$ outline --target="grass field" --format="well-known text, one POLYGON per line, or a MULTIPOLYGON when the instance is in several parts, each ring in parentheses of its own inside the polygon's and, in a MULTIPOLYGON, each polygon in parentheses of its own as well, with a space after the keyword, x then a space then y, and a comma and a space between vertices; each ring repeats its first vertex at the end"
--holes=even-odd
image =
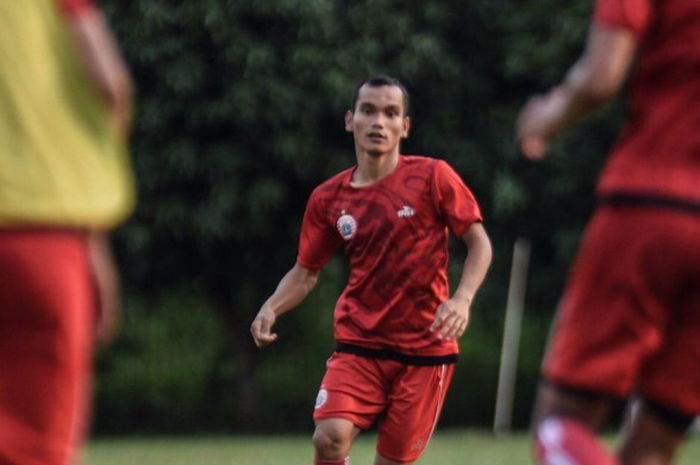
MULTIPOLYGON (((312 454, 310 438, 306 436, 232 436, 228 437, 109 439, 93 440, 86 451, 82 465, 310 465, 312 454)), ((498 438, 486 432, 460 431, 438 431, 424 455, 418 463, 424 465, 531 465, 530 448, 526 435, 521 434, 498 438)), ((368 434, 359 438, 355 444, 351 456, 354 465, 372 465, 375 435, 368 434)), ((676 461, 676 465, 696 465, 700 463, 700 435, 689 440, 676 461)))

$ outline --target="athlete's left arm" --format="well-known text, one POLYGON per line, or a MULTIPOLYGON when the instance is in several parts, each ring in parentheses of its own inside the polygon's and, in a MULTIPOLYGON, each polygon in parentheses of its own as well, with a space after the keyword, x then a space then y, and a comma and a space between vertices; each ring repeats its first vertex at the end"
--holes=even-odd
POLYGON ((96 329, 98 340, 104 344, 109 344, 113 339, 117 331, 121 313, 121 308, 119 274, 113 257, 109 233, 104 231, 89 231, 87 235, 87 241, 90 267, 98 308, 96 329))
POLYGON ((624 82, 637 50, 637 40, 633 32, 627 29, 593 24, 590 29, 585 52, 570 70, 561 84, 550 90, 547 94, 533 96, 522 109, 517 122, 517 137, 519 148, 526 157, 533 160, 541 159, 547 152, 550 140, 584 117, 614 98, 624 82))
POLYGON ((64 0, 65 4, 74 4, 87 5, 72 13, 67 13, 68 27, 77 47, 81 61, 108 108, 112 122, 121 135, 128 137, 130 131, 134 92, 133 83, 124 58, 113 34, 104 16, 98 8, 92 5, 92 2, 80 1, 69 2, 64 0))
POLYGON ((438 331, 438 335, 441 339, 450 340, 460 337, 465 331, 469 321, 470 306, 477 291, 485 277, 492 259, 492 249, 490 241, 482 223, 476 222, 471 225, 461 237, 467 248, 468 254, 463 266, 462 275, 458 286, 452 297, 443 303, 437 310, 434 323, 431 327, 431 331, 438 331))

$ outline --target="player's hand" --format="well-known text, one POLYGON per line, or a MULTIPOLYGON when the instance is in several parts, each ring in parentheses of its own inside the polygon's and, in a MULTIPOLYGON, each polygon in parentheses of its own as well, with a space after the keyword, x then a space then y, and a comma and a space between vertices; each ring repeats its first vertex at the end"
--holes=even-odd
POLYGON ((531 98, 526 104, 521 111, 516 123, 517 140, 518 146, 523 155, 527 158, 534 161, 541 160, 545 156, 549 146, 549 141, 551 134, 554 115, 552 96, 548 95, 546 96, 538 95, 531 98))
POLYGON ((463 302, 453 299, 449 299, 439 306, 436 312, 435 319, 430 330, 437 333, 438 338, 445 340, 452 340, 461 337, 464 333, 467 327, 469 319, 469 302, 463 302))
POLYGON ((270 309, 264 306, 263 306, 258 313, 251 326, 251 333, 256 345, 260 348, 265 347, 274 342, 278 338, 277 334, 271 332, 272 327, 275 323, 276 317, 275 313, 270 309))

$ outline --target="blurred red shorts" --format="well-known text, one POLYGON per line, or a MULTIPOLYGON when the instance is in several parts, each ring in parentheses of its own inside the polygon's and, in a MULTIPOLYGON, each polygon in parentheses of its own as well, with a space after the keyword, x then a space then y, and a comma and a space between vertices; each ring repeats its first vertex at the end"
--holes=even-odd
POLYGON ((626 397, 635 392, 661 404, 689 415, 700 415, 700 215, 691 212, 658 207, 638 207, 604 206, 597 211, 586 230, 561 303, 552 338, 543 365, 543 377, 554 383, 617 397, 626 397))
POLYGON ((84 235, 74 231, 19 231, 0 229, 0 439, 0 463, 20 463, 24 465, 64 465, 70 462, 74 446, 80 441, 84 428, 93 334, 94 300, 84 235))
POLYGON ((345 418, 361 429, 367 429, 378 420, 378 435, 377 452, 386 458, 398 462, 413 462, 420 456, 427 445, 437 423, 454 370, 454 364, 427 366, 406 365, 392 360, 369 358, 346 353, 336 353, 327 361, 327 370, 319 390, 313 417, 315 421, 331 418, 345 418))

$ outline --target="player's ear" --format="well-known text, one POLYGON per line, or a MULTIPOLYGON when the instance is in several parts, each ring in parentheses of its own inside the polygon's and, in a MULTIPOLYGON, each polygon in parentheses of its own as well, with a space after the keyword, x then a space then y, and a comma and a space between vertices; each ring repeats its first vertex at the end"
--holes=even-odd
POLYGON ((352 133, 353 131, 353 127, 352 123, 353 119, 353 112, 349 110, 345 113, 344 121, 345 119, 345 128, 346 132, 352 133))
POLYGON ((411 121, 410 117, 407 116, 403 118, 403 125, 401 137, 402 139, 408 138, 411 126, 411 121))

